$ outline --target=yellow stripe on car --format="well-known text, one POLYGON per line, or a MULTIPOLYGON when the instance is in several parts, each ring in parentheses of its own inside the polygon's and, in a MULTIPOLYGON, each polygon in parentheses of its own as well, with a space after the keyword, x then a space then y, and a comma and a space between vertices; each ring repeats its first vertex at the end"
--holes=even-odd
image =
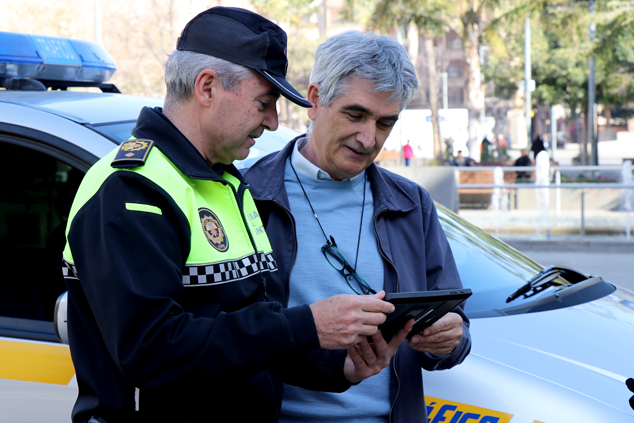
POLYGON ((43 383, 66 385, 70 382, 75 373, 68 346, 4 340, 0 340, 0 379, 7 379, 43 383))
POLYGON ((448 422, 455 423, 509 423, 514 415, 506 413, 498 411, 446 400, 437 398, 426 397, 428 422, 433 423, 448 422))

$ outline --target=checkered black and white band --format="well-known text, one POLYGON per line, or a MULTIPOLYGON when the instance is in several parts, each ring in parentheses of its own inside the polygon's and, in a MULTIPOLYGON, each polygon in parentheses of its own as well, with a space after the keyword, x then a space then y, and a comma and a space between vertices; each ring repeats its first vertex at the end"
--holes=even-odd
MULTIPOLYGON (((200 286, 233 282, 245 279, 255 274, 262 272, 272 272, 277 270, 277 265, 272 253, 255 253, 239 259, 216 263, 191 266, 186 266, 183 273, 182 282, 185 287, 200 286)), ((62 260, 62 269, 64 278, 69 279, 78 279, 77 270, 75 265, 64 260, 62 260)))
POLYGON ((63 275, 65 279, 78 279, 76 267, 75 265, 70 263, 63 259, 62 260, 62 269, 63 275))
POLYGON ((272 272, 277 270, 277 265, 272 254, 258 253, 246 256, 240 259, 229 261, 204 265, 188 266, 184 269, 183 280, 184 287, 200 286, 214 284, 220 284, 238 281, 244 279, 261 272, 272 272))

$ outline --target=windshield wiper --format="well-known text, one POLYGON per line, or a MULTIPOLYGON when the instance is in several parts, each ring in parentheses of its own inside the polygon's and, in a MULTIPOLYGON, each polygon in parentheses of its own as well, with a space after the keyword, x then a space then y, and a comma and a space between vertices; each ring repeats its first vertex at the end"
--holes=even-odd
POLYGON ((523 295, 526 298, 530 297, 552 286, 562 286, 566 284, 563 282, 556 282, 555 279, 563 275, 571 275, 576 280, 567 280, 568 282, 575 283, 587 279, 587 277, 569 268, 561 266, 552 266, 543 269, 534 276, 525 284, 507 298, 506 303, 508 303, 523 295), (532 291, 529 295, 529 291, 532 291))

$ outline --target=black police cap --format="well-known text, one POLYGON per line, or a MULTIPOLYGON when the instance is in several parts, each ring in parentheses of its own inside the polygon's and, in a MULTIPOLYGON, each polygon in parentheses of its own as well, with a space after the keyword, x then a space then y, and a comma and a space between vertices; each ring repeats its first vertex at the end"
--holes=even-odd
POLYGON ((236 63, 252 69, 258 72, 280 90, 281 94, 298 105, 305 107, 313 106, 296 90, 286 80, 288 61, 286 53, 287 39, 286 34, 279 26, 259 15, 244 9, 218 6, 207 10, 194 17, 184 28, 177 42, 177 50, 191 51, 216 57, 236 63))

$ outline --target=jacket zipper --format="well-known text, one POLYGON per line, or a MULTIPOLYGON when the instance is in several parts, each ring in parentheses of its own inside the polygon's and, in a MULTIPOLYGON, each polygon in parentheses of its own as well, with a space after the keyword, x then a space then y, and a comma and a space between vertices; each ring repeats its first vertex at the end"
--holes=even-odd
POLYGON ((397 386, 398 386, 396 395, 394 400, 391 405, 390 409, 389 418, 388 420, 390 423, 394 421, 394 414, 396 403, 397 400, 400 393, 400 379, 398 373, 396 369, 396 359, 399 353, 398 348, 397 350, 392 360, 393 360, 394 365, 393 366, 393 370, 395 377, 397 381, 397 386))
MULTIPOLYGON (((294 237, 293 236, 295 246, 294 251, 294 257, 293 255, 291 270, 294 266, 296 261, 298 246, 297 241, 295 221, 290 210, 285 207, 282 203, 277 200, 273 200, 273 203, 277 205, 286 212, 290 219, 292 226, 294 237)), ((290 287, 291 286, 287 286, 287 299, 286 297, 287 307, 290 297, 290 287)), ((290 278, 290 273, 289 276, 290 278)), ((290 285, 290 281, 289 284, 290 285)))
MULTIPOLYGON (((257 258, 257 247, 245 215, 244 208, 244 194, 249 185, 241 182, 236 193, 236 191, 232 184, 228 184, 232 189, 238 205, 242 219, 257 258)), ((267 369, 264 371, 266 372, 274 399, 276 402, 276 395, 275 384, 274 384, 269 370, 267 369)), ((260 270, 260 278, 264 293, 264 300, 268 302, 266 287, 266 282, 261 268, 260 270)), ((279 412, 275 406, 274 411, 276 418, 279 418, 279 412)))
MULTIPOLYGON (((245 215, 244 208, 244 194, 249 185, 244 183, 240 182, 237 192, 233 185, 229 183, 226 185, 230 186, 233 192, 236 199, 242 220, 245 227, 255 254, 257 260, 259 260, 257 246, 251 231, 245 215)), ((259 273, 261 282, 263 289, 263 293, 265 301, 268 301, 266 285, 265 279, 264 279, 262 270, 261 268, 259 273)), ((260 267, 263 263, 258 263, 260 267)))
MULTIPOLYGON (((379 247, 379 251, 384 260, 393 268, 396 274, 396 292, 399 292, 400 286, 400 279, 397 268, 394 265, 387 257, 384 253, 380 243, 380 239, 377 232, 376 227, 376 222, 379 215, 386 211, 388 208, 383 208, 376 213, 373 219, 373 228, 379 247)), ((397 359, 398 353, 398 349, 392 360, 393 364, 393 372, 397 382, 397 391, 394 400, 391 405, 390 409, 389 418, 389 423, 393 422, 394 413, 397 400, 400 394, 400 380, 396 366, 397 359)))
POLYGON ((376 227, 376 222, 379 215, 386 211, 388 208, 383 208, 376 213, 373 219, 373 229, 377 240, 379 245, 379 251, 381 255, 391 266, 394 270, 396 274, 396 292, 400 292, 400 278, 398 272, 398 270, 390 260, 386 256, 381 248, 380 239, 377 232, 376 227))

